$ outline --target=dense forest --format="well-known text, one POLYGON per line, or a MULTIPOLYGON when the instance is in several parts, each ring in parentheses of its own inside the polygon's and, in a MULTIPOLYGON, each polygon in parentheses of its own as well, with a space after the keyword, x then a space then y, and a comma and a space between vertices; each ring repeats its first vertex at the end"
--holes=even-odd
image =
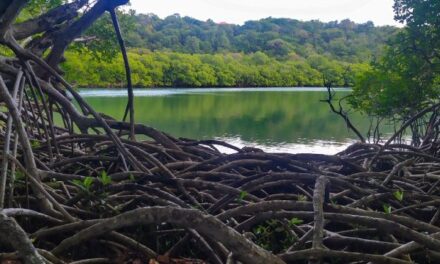
POLYGON ((132 47, 141 47, 153 50, 168 50, 187 53, 204 53, 235 52, 252 53, 260 51, 276 57, 285 57, 292 53, 304 58, 314 54, 321 54, 337 60, 352 62, 360 62, 370 59, 373 55, 378 55, 381 45, 387 38, 397 30, 393 27, 375 27, 372 22, 357 24, 349 20, 336 21, 325 23, 318 21, 312 21, 304 22, 292 19, 282 18, 268 18, 257 21, 247 21, 243 26, 223 23, 216 23, 210 20, 204 22, 188 17, 182 17, 177 14, 162 19, 153 14, 141 14, 137 15, 131 14, 133 18, 134 29, 126 35, 127 44, 132 47))
MULTIPOLYGON (((380 56, 382 49, 388 38, 398 32, 397 28, 389 26, 377 27, 371 22, 360 24, 347 20, 329 22, 311 21, 304 22, 292 19, 276 18, 268 18, 257 21, 249 21, 241 25, 203 21, 175 14, 162 19, 153 14, 136 14, 132 12, 120 13, 123 28, 134 74, 134 84, 138 87, 205 87, 210 86, 227 87, 238 86, 242 87, 257 86, 323 86, 323 76, 332 76, 334 86, 352 86, 354 78, 359 71, 368 68, 367 63, 380 56)), ((106 35, 106 28, 111 26, 109 17, 104 16, 87 32, 89 41, 77 43, 67 54, 68 61, 63 65, 67 79, 81 87, 106 87, 123 86, 124 74, 122 59, 114 55, 109 47, 117 45, 106 35)))

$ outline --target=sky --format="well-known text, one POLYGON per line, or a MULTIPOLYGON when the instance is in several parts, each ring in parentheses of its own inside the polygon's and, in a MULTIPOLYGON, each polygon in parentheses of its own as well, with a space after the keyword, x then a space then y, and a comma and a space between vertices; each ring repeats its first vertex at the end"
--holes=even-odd
POLYGON ((337 20, 339 21, 347 18, 358 23, 363 23, 369 21, 373 21, 375 25, 399 25, 393 19, 393 0, 130 0, 131 4, 130 8, 135 10, 139 13, 153 13, 162 18, 173 14, 178 13, 182 16, 189 16, 203 21, 211 19, 218 23, 223 22, 237 24, 242 24, 248 20, 256 20, 268 17, 281 18, 291 18, 305 21, 315 19, 325 22, 337 20))

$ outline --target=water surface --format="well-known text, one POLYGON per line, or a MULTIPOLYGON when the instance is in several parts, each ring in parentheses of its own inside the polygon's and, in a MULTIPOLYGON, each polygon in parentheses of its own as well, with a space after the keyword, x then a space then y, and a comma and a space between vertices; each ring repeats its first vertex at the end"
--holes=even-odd
MULTIPOLYGON (((135 89, 135 114, 136 122, 145 124, 179 137, 199 139, 220 139, 239 146, 248 146, 259 147, 267 151, 296 153, 300 152, 323 153, 335 153, 343 149, 349 144, 356 140, 355 135, 348 130, 343 120, 331 112, 327 104, 320 101, 326 98, 327 92, 322 88, 205 88, 201 89, 135 89)), ((123 116, 127 100, 127 90, 103 89, 84 89, 79 92, 96 110, 119 119, 123 116)), ((353 123, 362 131, 366 131, 369 125, 369 121, 359 115, 350 114, 353 123)), ((336 90, 336 96, 340 98, 349 94, 351 90, 341 88, 336 90)))

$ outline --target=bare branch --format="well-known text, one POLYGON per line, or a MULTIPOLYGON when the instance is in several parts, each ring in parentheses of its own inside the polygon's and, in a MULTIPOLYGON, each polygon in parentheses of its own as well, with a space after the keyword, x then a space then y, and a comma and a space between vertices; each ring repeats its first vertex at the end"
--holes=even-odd
POLYGON ((247 263, 263 264, 268 263, 285 263, 274 255, 259 247, 243 237, 236 231, 225 225, 214 217, 208 215, 204 215, 198 210, 174 208, 170 207, 152 207, 150 208, 143 208, 124 213, 92 226, 61 242, 52 252, 58 254, 77 244, 92 238, 100 236, 110 231, 124 227, 132 226, 151 223, 161 223, 166 222, 186 227, 195 229, 203 235, 220 242, 232 251, 234 255, 237 259, 247 263))
POLYGON ((57 34, 53 42, 53 47, 47 59, 49 65, 55 68, 60 62, 64 52, 67 47, 72 41, 83 33, 94 22, 102 15, 105 11, 113 9, 120 5, 126 4, 129 0, 99 0, 92 8, 79 19, 57 34))

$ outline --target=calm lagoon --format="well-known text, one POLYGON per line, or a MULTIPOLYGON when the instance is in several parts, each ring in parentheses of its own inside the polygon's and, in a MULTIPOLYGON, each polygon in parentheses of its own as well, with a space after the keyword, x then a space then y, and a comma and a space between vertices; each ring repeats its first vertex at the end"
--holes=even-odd
MULTIPOLYGON (((325 88, 218 88, 180 89, 135 89, 135 114, 136 122, 145 124, 166 132, 174 136, 197 139, 219 139, 240 147, 245 146, 257 147, 271 152, 308 153, 321 153, 334 154, 356 141, 355 133, 350 132, 342 119, 331 112, 327 104, 320 101, 326 98, 327 92, 325 88)), ((89 88, 80 90, 80 94, 99 112, 121 119, 124 112, 127 100, 127 92, 123 89, 95 89, 89 88)), ((352 121, 363 133, 369 128, 369 121, 358 114, 350 113, 352 121)), ((340 98, 349 94, 351 89, 336 88, 336 97, 340 98)))

